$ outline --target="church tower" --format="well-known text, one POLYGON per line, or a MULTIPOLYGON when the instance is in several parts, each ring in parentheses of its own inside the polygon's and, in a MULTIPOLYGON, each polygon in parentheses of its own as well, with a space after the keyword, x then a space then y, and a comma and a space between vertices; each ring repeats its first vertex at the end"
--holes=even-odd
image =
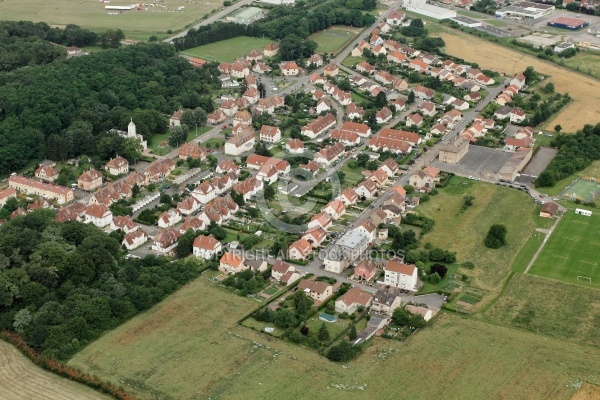
POLYGON ((131 118, 131 120, 128 126, 128 135, 126 136, 130 137, 135 138, 137 134, 136 131, 136 127, 131 118))

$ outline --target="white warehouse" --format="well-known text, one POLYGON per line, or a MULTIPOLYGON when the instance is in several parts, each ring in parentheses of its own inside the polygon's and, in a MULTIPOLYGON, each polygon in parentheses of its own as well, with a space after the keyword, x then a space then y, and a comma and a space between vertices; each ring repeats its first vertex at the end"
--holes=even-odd
POLYGON ((426 3, 426 0, 404 0, 403 7, 408 11, 440 20, 454 18, 458 15, 455 11, 432 5, 426 3))

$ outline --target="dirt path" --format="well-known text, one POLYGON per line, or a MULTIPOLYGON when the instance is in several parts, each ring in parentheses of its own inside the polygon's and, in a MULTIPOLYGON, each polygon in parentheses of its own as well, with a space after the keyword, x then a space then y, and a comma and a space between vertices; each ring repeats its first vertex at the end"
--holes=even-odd
POLYGON ((494 70, 511 76, 525 70, 527 66, 532 66, 541 73, 550 76, 557 92, 564 93, 568 92, 574 101, 552 120, 547 123, 550 130, 557 124, 561 125, 564 132, 574 132, 585 124, 595 124, 600 122, 600 110, 598 106, 600 99, 600 82, 592 78, 561 67, 512 50, 468 34, 453 31, 452 33, 444 33, 440 35, 445 40, 447 53, 464 59, 464 60, 478 63, 482 68, 494 70))
POLYGON ((76 383, 44 370, 34 364, 23 355, 14 347, 4 341, 0 341, 0 399, 5 400, 102 400, 109 400, 109 398, 83 385, 76 383))
MULTIPOLYGON (((556 227, 560 220, 560 218, 556 218, 556 219, 552 227, 545 232, 546 237, 532 258, 530 262, 527 266, 523 274, 527 274, 530 269, 533 265, 544 247, 548 239, 556 227)), ((540 231, 537 228, 536 231, 540 231)))

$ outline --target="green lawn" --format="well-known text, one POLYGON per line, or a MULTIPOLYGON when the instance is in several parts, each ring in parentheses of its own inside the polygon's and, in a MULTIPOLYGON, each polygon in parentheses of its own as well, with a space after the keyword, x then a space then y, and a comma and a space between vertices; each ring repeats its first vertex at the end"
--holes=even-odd
POLYGON ((226 62, 230 62, 238 58, 245 56, 253 50, 261 50, 269 44, 273 42, 273 40, 264 38, 257 38, 245 36, 240 36, 234 38, 212 43, 205 45, 185 50, 184 53, 190 55, 212 61, 226 62))
POLYGON ((361 30, 358 28, 354 28, 340 26, 332 28, 317 32, 309 36, 309 39, 315 41, 318 45, 317 52, 321 53, 325 52, 330 53, 336 53, 342 50, 344 46, 352 41, 361 30))
POLYGON ((488 20, 484 20, 483 22, 496 27, 503 27, 507 25, 507 23, 503 21, 495 19, 490 19, 488 20))
POLYGON ((540 232, 533 232, 528 239, 526 243, 518 254, 514 262, 512 267, 513 271, 523 273, 531 261, 534 255, 539 248, 545 238, 545 234, 540 232))
POLYGON ((113 1, 109 4, 104 3, 63 0, 44 1, 40 0, 4 0, 0 6, 0 13, 3 20, 27 20, 37 22, 45 22, 51 25, 63 26, 69 24, 74 24, 100 32, 120 28, 125 32, 127 38, 141 40, 148 40, 149 36, 154 35, 161 37, 168 36, 167 31, 171 30, 175 31, 183 29, 187 25, 197 21, 213 10, 222 6, 222 0, 210 0, 191 2, 184 0, 167 0, 154 6, 143 7, 140 11, 132 10, 116 15, 109 15, 104 6, 110 5, 125 6, 133 3, 124 1, 113 1), (180 12, 175 11, 181 6, 186 7, 180 12), (157 5, 167 6, 166 11, 157 5))
POLYGON ((592 51, 580 51, 573 57, 565 59, 564 62, 565 66, 578 70, 582 72, 593 76, 597 78, 600 77, 600 56, 596 52, 592 51))
POLYGON ((347 56, 343 61, 342 64, 343 65, 349 68, 353 66, 363 60, 362 57, 347 56))
POLYGON ((503 282, 511 271, 512 264, 518 253, 537 226, 534 215, 537 205, 523 192, 453 176, 446 188, 440 189, 438 194, 418 207, 416 211, 436 220, 432 231, 425 235, 421 242, 429 242, 435 247, 456 252, 459 265, 469 260, 476 265, 472 271, 459 268, 458 273, 472 277, 472 284, 493 294, 498 292, 503 282), (484 246, 484 238, 491 225, 498 223, 504 224, 508 230, 507 245, 500 249, 490 249, 484 246), (461 213, 465 195, 474 196, 473 205, 461 213))
POLYGON ((569 210, 562 218, 548 240, 543 250, 529 272, 536 275, 544 276, 570 283, 600 288, 600 215, 595 209, 592 216, 584 216, 576 214, 573 210, 569 210), (578 275, 591 278, 591 284, 588 280, 577 279, 578 275))

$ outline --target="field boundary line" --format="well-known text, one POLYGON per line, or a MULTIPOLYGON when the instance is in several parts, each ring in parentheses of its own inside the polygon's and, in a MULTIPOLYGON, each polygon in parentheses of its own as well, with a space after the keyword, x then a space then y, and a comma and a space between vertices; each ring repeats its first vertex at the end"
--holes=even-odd
POLYGON ((556 227, 561 219, 562 218, 558 218, 555 222, 551 228, 549 229, 547 234, 540 246, 532 258, 530 262, 526 268, 523 274, 527 274, 530 269, 533 265, 537 259, 539 255, 543 249, 550 236, 552 232, 556 227))

